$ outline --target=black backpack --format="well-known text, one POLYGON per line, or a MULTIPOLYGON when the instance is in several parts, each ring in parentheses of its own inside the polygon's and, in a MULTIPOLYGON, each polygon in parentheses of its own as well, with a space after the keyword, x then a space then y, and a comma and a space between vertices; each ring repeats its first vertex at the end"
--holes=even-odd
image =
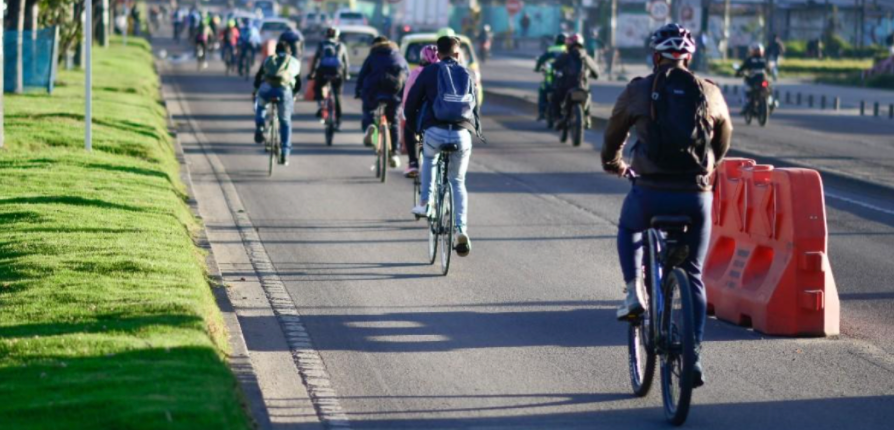
POLYGON ((646 142, 645 155, 659 167, 669 172, 708 174, 708 152, 713 133, 712 125, 709 119, 707 101, 703 85, 690 71, 678 68, 670 68, 655 73, 651 92, 651 119, 650 137, 646 142))
POLYGON ((396 94, 402 91, 407 79, 407 75, 404 70, 404 68, 399 65, 395 64, 382 71, 379 80, 378 88, 381 92, 389 94, 396 94))
POLYGON ((581 56, 568 54, 565 62, 561 71, 563 87, 570 88, 570 87, 585 88, 584 83, 584 58, 581 56))

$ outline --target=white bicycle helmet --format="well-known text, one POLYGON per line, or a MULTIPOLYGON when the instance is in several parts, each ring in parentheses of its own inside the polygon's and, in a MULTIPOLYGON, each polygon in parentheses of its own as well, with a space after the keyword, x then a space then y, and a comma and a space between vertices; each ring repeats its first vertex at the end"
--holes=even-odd
POLYGON ((696 50, 696 45, 689 30, 676 23, 672 23, 664 26, 655 31, 652 36, 650 42, 651 49, 665 58, 673 60, 680 60, 691 59, 696 50))

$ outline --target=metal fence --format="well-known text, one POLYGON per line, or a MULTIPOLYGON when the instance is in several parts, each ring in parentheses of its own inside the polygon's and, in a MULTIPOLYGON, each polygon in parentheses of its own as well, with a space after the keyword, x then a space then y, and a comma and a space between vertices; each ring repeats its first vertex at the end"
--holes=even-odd
MULTIPOLYGON (((22 79, 25 90, 31 90, 40 89, 52 92, 57 70, 58 34, 56 26, 34 31, 24 31, 22 35, 22 79)), ((5 31, 4 36, 4 92, 11 92, 15 90, 18 74, 17 68, 18 56, 17 41, 18 31, 5 31)))

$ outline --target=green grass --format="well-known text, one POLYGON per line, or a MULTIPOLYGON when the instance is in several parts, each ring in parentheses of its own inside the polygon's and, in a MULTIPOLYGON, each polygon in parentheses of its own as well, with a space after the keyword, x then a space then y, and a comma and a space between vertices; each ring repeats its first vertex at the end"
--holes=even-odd
MULTIPOLYGON (((816 77, 840 75, 858 72, 873 66, 873 59, 826 59, 822 60, 812 59, 785 58, 780 67, 779 72, 781 77, 816 77)), ((712 73, 727 76, 733 76, 735 72, 732 66, 735 63, 742 64, 743 60, 712 60, 710 66, 712 73)))
POLYGON ((0 346, 0 429, 246 429, 250 427, 233 375, 226 364, 226 332, 207 280, 203 256, 191 239, 199 226, 185 203, 185 197, 157 89, 158 82, 148 45, 131 37, 127 49, 116 42, 109 50, 95 49, 94 153, 83 151, 83 74, 76 72, 61 72, 61 84, 51 97, 44 94, 6 95, 6 149, 0 152, 0 346))

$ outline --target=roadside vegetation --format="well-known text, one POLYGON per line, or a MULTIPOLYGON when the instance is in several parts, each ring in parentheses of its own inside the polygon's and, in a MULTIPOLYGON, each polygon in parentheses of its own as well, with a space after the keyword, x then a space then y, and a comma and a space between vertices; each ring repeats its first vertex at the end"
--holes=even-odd
POLYGON ((0 359, 0 425, 5 429, 202 429, 250 429, 235 380, 226 363, 227 335, 207 279, 203 256, 192 239, 199 226, 187 207, 164 110, 160 102, 150 49, 147 43, 132 37, 124 48, 117 39, 109 49, 95 49, 94 152, 86 153, 83 148, 83 73, 62 71, 56 92, 5 97, 6 148, 0 152, 0 359))
MULTIPOLYGON (((873 66, 873 59, 815 59, 793 58, 784 58, 779 67, 780 77, 814 77, 843 75, 853 73, 858 73, 873 66)), ((711 60, 711 73, 728 76, 732 76, 735 74, 734 64, 742 65, 743 60, 732 59, 728 60, 711 60)))

